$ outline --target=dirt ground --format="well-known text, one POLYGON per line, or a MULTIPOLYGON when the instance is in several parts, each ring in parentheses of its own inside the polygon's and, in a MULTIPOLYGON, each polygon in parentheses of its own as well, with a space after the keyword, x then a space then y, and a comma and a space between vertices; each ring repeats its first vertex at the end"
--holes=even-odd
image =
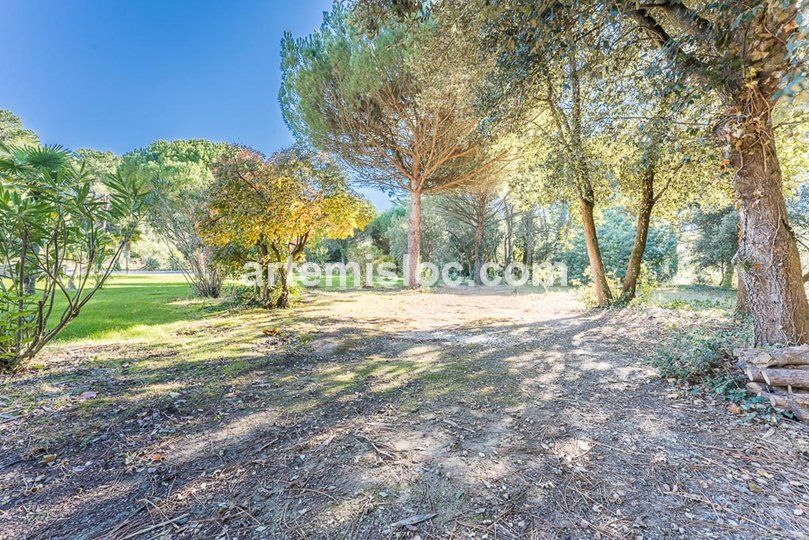
POLYGON ((707 314, 654 308, 588 312, 569 293, 525 294, 448 290, 428 293, 364 291, 314 294, 289 313, 218 314, 177 325, 172 338, 159 346, 122 343, 61 347, 48 352, 42 367, 0 381, 0 538, 349 538, 689 538, 809 538, 809 431, 788 420, 777 425, 729 411, 727 403, 679 391, 643 362, 678 325, 711 324, 707 314))

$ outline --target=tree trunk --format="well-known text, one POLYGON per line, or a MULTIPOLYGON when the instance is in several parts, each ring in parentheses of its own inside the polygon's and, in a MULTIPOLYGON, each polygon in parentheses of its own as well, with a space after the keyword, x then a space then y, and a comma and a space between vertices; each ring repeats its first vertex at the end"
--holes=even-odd
POLYGON ((737 273, 737 290, 736 313, 740 315, 749 315, 750 311, 749 306, 747 302, 747 294, 744 285, 744 281, 742 280, 741 273, 737 273))
POLYGON ((597 236, 593 213, 593 203, 580 196, 579 202, 590 267, 591 275, 595 289, 597 301, 599 307, 607 307, 613 300, 612 296, 606 276, 597 236))
POLYGON ((720 285, 720 287, 725 288, 731 288, 733 283, 734 269, 732 262, 728 261, 729 262, 723 263, 722 278, 720 285))
POLYGON ((276 308, 284 309, 288 308, 290 304, 289 295, 289 284, 288 265, 279 265, 279 279, 281 288, 279 296, 276 302, 276 308))
POLYGON ((771 386, 793 387, 805 389, 809 388, 809 370, 801 369, 763 369, 752 367, 746 367, 745 372, 751 382, 763 382, 771 386))
POLYGON ((412 288, 418 288, 420 279, 419 271, 420 261, 420 242, 421 220, 421 197, 422 195, 420 191, 413 191, 411 194, 411 205, 409 221, 407 252, 407 258, 405 272, 405 287, 412 288))
POLYGON ((651 166, 644 173, 640 206, 638 214, 636 236, 631 254, 628 262, 626 275, 622 285, 621 302, 627 302, 636 297, 637 283, 647 242, 651 216, 655 202, 653 190, 655 171, 651 166))
POLYGON ((124 248, 125 273, 128 276, 130 268, 131 248, 131 242, 127 241, 124 248))
POLYGON ((270 274, 269 259, 269 250, 265 243, 260 244, 260 252, 262 257, 260 265, 261 269, 261 280, 260 301, 263 307, 269 307, 270 303, 270 299, 269 278, 270 274))
POLYGON ((524 242, 523 264, 530 269, 533 265, 535 248, 536 246, 535 207, 532 207, 523 214, 523 223, 525 235, 524 242))
POLYGON ((514 222, 513 207, 506 202, 503 207, 504 211, 506 232, 504 238, 504 258, 505 266, 507 266, 513 261, 513 236, 514 222))
POLYGON ((764 98, 755 98, 743 104, 745 121, 727 128, 731 163, 735 171, 734 183, 739 197, 741 237, 737 255, 739 271, 747 293, 748 305, 753 316, 755 345, 806 343, 809 339, 809 306, 803 284, 800 259, 794 235, 789 223, 782 188, 782 179, 773 134, 769 104, 764 98))
POLYGON ((593 213, 595 202, 595 195, 589 172, 589 166, 581 139, 582 133, 582 118, 581 93, 576 49, 574 45, 568 53, 568 59, 570 82, 572 98, 571 123, 571 145, 575 152, 573 160, 576 184, 578 190, 579 202, 591 273, 594 284, 598 306, 605 307, 612 303, 613 299, 607 278, 598 242, 593 213))
POLYGON ((476 285, 482 285, 483 283, 482 269, 483 263, 483 247, 485 227, 483 212, 477 212, 476 221, 474 247, 474 256, 475 260, 474 265, 474 281, 476 285))

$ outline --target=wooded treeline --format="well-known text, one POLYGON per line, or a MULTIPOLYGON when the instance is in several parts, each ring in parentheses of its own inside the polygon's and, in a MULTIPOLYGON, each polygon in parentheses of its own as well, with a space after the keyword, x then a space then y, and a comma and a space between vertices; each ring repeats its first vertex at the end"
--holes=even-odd
POLYGON ((357 0, 336 3, 317 31, 306 37, 283 36, 279 104, 297 144, 267 156, 244 146, 200 140, 157 141, 119 157, 109 152, 44 145, 10 111, 0 111, 0 330, 0 365, 12 367, 35 354, 76 316, 115 268, 129 269, 134 246, 156 256, 148 264, 181 269, 199 296, 219 297, 225 276, 241 273, 246 262, 259 261, 259 278, 250 295, 262 307, 286 307, 290 304, 292 263, 305 260, 390 259, 400 266, 407 287, 419 287, 421 262, 461 261, 461 272, 478 284, 517 261, 527 264, 565 262, 572 279, 589 285, 596 306, 629 304, 647 282, 667 279, 677 270, 678 242, 689 241, 692 268, 717 272, 721 286, 737 285, 739 310, 752 314, 756 345, 809 342, 809 313, 802 262, 809 228, 806 32, 796 0, 706 3, 579 0, 565 4, 530 0, 357 0), (398 206, 381 215, 351 186, 360 183, 400 196, 398 206))
MULTIPOLYGON (((809 340, 809 313, 796 234, 789 218, 786 198, 806 177, 805 62, 806 36, 795 1, 724 2, 720 3, 578 1, 566 4, 520 0, 488 1, 363 0, 334 6, 319 31, 301 39, 287 34, 282 45, 283 77, 280 99, 287 123, 302 143, 326 152, 364 182, 410 195, 407 253, 411 267, 422 251, 422 195, 443 193, 447 209, 466 204, 482 191, 510 193, 522 209, 563 203, 574 209, 586 249, 590 277, 599 306, 628 301, 635 295, 653 218, 677 219, 684 209, 699 205, 703 218, 733 205, 739 215, 733 255, 719 262, 726 283, 737 273, 744 307, 753 314, 756 343, 800 343, 809 340), (603 209, 619 204, 635 215, 635 239, 620 286, 611 286, 598 223, 610 215, 603 209)), ((418 286, 418 272, 410 272, 408 286, 418 286)))

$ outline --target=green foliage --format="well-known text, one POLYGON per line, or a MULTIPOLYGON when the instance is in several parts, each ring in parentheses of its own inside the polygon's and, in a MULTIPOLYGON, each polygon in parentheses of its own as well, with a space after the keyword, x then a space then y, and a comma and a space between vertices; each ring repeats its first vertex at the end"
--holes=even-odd
POLYGON ((146 189, 136 178, 116 173, 105 178, 106 197, 93 190, 94 181, 83 162, 78 162, 74 154, 58 146, 35 147, 0 146, 0 262, 2 266, 0 277, 0 367, 13 368, 34 356, 72 321, 102 285, 112 271, 123 248, 137 229, 137 221, 146 189), (61 309, 55 309, 57 296, 64 300, 61 309), (51 315, 58 315, 55 324, 51 315))
POLYGON ((221 291, 222 275, 215 262, 215 251, 204 245, 199 234, 200 224, 207 214, 211 188, 213 181, 212 164, 221 156, 227 145, 199 139, 190 140, 157 141, 144 148, 133 151, 124 156, 122 166, 123 170, 142 179, 151 185, 151 192, 147 199, 147 218, 152 229, 179 252, 183 260, 184 274, 198 295, 204 297, 217 297, 221 291))
POLYGON ((732 261, 738 248, 739 220, 738 211, 731 205, 726 207, 714 210, 695 207, 691 214, 690 220, 696 230, 697 236, 693 249, 693 261, 698 271, 717 270, 721 273, 720 286, 728 287, 732 286, 733 265, 732 261))
POLYGON ((733 321, 709 328, 682 329, 672 333, 672 337, 662 346, 650 360, 652 366, 656 368, 662 377, 689 384, 698 391, 707 391, 737 402, 744 401, 748 398, 745 388, 747 380, 742 371, 733 366, 733 350, 738 347, 748 346, 752 340, 750 325, 733 321))
MULTIPOLYGON (((600 307, 600 303, 595 290, 595 287, 591 286, 585 286, 578 295, 579 300, 588 308, 593 308, 600 307)), ((607 282, 611 290, 620 290, 621 285, 621 281, 613 275, 608 274, 607 278, 607 282)), ((571 279, 569 283, 576 285, 576 279, 571 279)))
POLYGON ((480 127, 485 117, 475 105, 475 91, 488 62, 473 56, 475 50, 463 48, 467 41, 459 39, 462 30, 451 21, 429 16, 406 19, 390 18, 370 33, 364 32, 355 8, 349 9, 341 2, 336 2, 332 10, 325 14, 320 29, 307 37, 295 38, 287 32, 282 41, 282 82, 279 98, 285 122, 299 141, 329 154, 355 172, 360 179, 389 191, 431 193, 475 182, 491 164, 483 146, 480 127), (455 55, 465 55, 466 61, 459 61, 444 52, 444 47, 452 47, 455 55))
POLYGON ((8 110, 0 109, 0 144, 18 146, 39 146, 40 142, 38 136, 32 131, 24 128, 21 121, 15 114, 8 110))
POLYGON ((393 223, 397 222, 397 219, 407 215, 407 209, 404 205, 398 204, 390 209, 378 215, 365 229, 365 234, 369 236, 376 247, 380 249, 383 253, 390 254, 391 247, 388 232, 393 223))
MULTIPOLYGON (((620 208, 613 207, 604 211, 602 221, 597 229, 602 255, 607 273, 620 279, 624 277, 635 237, 636 226, 633 217, 620 208)), ((649 280, 661 282, 672 277, 677 270, 677 237, 672 228, 663 222, 650 227, 646 249, 643 260, 646 266, 649 280)), ((568 275, 571 280, 580 279, 584 282, 590 281, 588 268, 589 264, 583 234, 577 228, 567 249, 559 255, 559 259, 568 265, 568 275)))

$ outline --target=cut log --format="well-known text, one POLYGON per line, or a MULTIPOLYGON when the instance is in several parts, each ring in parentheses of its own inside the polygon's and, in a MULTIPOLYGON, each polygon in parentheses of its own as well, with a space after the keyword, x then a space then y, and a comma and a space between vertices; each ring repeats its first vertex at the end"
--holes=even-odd
POLYGON ((809 343, 805 345, 786 347, 771 350, 757 349, 735 349, 734 354, 742 364, 760 367, 806 366, 809 366, 809 343))
POLYGON ((809 394, 803 393, 772 393, 766 396, 769 400, 772 406, 791 409, 809 409, 809 394))
POLYGON ((746 384, 746 388, 751 392, 758 396, 767 397, 763 395, 769 393, 768 389, 763 385, 759 383, 750 381, 746 384))
POLYGON ((772 405, 784 408, 793 406, 803 408, 809 408, 809 393, 793 393, 781 388, 774 388, 771 390, 759 383, 753 382, 749 382, 746 386, 750 391, 760 396, 768 399, 772 405))
POLYGON ((809 420, 809 393, 794 393, 775 391, 768 391, 766 387, 756 382, 750 382, 746 385, 749 390, 757 395, 766 399, 770 402, 771 406, 791 411, 798 419, 805 421, 809 420))
POLYGON ((752 367, 748 367, 745 372, 749 380, 755 382, 763 382, 771 386, 792 387, 809 389, 809 369, 759 369, 752 367))

